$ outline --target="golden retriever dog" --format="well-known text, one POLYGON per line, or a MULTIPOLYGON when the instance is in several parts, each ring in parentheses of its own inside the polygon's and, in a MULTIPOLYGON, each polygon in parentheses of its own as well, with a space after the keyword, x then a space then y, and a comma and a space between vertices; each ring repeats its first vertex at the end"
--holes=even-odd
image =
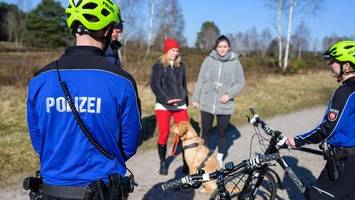
MULTIPOLYGON (((198 136, 196 132, 190 123, 186 121, 172 125, 171 132, 179 136, 182 143, 185 159, 189 169, 190 174, 196 174, 199 167, 207 173, 211 173, 219 169, 219 164, 216 157, 204 144, 204 140, 198 136)), ((204 182, 201 192, 211 193, 217 188, 216 181, 210 181, 205 183, 204 182)))

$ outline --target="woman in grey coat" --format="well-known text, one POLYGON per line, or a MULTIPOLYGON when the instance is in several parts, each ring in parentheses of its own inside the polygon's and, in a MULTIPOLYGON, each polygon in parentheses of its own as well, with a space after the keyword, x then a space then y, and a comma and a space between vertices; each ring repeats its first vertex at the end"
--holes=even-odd
POLYGON ((210 134, 211 129, 213 124, 214 116, 216 116, 217 120, 218 144, 218 151, 217 158, 221 166, 223 157, 227 152, 226 141, 226 133, 232 113, 234 112, 234 99, 241 91, 245 84, 242 66, 236 54, 230 50, 230 40, 225 36, 223 35, 218 38, 214 47, 208 56, 204 60, 202 64, 196 85, 192 100, 192 105, 201 111, 202 138, 207 142, 210 134))

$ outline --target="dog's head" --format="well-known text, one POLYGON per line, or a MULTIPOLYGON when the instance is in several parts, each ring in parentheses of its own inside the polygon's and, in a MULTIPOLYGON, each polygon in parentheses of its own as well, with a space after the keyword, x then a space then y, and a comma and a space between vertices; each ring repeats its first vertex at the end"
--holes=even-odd
POLYGON ((171 132, 177 135, 182 139, 180 140, 184 140, 188 138, 196 137, 197 135, 197 134, 190 123, 187 121, 183 121, 173 125, 171 129, 171 132))

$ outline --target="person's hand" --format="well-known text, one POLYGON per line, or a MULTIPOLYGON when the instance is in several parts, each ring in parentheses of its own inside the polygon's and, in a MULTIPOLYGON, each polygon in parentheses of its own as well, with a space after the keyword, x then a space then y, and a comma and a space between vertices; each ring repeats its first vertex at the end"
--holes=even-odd
POLYGON ((196 102, 192 102, 192 106, 195 108, 199 109, 200 108, 200 104, 196 102))
POLYGON ((285 143, 290 147, 295 148, 296 148, 296 146, 295 142, 294 137, 287 137, 287 139, 285 143))
POLYGON ((219 102, 223 104, 227 103, 230 99, 231 98, 227 95, 222 96, 219 100, 219 102))
POLYGON ((177 104, 177 103, 181 102, 181 99, 171 99, 169 100, 168 100, 167 104, 170 104, 176 106, 177 104))

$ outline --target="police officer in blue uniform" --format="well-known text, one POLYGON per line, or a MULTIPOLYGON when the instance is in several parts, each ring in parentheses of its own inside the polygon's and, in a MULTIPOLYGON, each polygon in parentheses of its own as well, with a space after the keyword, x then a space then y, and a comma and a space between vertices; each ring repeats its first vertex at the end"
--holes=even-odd
POLYGON ((342 85, 335 90, 329 103, 322 121, 320 125, 311 131, 294 137, 289 137, 286 142, 289 146, 298 147, 307 144, 324 143, 323 146, 327 160, 326 166, 321 173, 315 184, 315 186, 323 190, 331 195, 314 190, 314 189, 307 191, 306 196, 310 199, 315 200, 338 199, 336 200, 354 199, 355 193, 355 103, 355 41, 340 41, 331 46, 322 56, 327 60, 333 75, 342 85))
POLYGON ((116 65, 121 68, 121 63, 119 54, 119 50, 122 46, 122 45, 119 40, 120 34, 122 33, 123 29, 123 22, 119 16, 120 21, 116 24, 114 24, 113 29, 111 36, 111 42, 106 51, 105 52, 105 56, 108 61, 109 62, 116 65))
POLYGON ((27 116, 28 126, 33 147, 40 159, 40 172, 43 182, 40 187, 43 193, 43 199, 125 199, 128 195, 122 183, 127 183, 125 162, 135 154, 138 146, 140 127, 140 107, 135 80, 130 75, 105 59, 104 52, 109 43, 113 24, 118 24, 119 8, 112 0, 69 0, 69 5, 66 10, 68 27, 72 30, 76 40, 76 46, 68 48, 60 58, 41 69, 28 83, 27 116))

